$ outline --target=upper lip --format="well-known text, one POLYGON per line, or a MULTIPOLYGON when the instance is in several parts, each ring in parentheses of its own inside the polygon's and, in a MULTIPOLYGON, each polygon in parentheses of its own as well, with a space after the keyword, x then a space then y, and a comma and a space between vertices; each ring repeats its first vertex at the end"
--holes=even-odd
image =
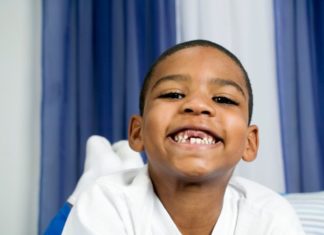
POLYGON ((224 139, 220 136, 214 131, 209 128, 205 127, 206 126, 192 125, 185 125, 176 128, 169 132, 167 136, 172 136, 179 132, 187 130, 192 130, 201 131, 206 133, 211 136, 216 140, 224 141, 222 140, 224 139))

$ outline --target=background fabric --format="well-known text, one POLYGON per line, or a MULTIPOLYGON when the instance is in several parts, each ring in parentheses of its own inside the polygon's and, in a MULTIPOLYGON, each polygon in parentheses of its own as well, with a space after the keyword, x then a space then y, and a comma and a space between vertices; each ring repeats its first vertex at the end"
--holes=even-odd
POLYGON ((285 191, 285 186, 280 132, 278 96, 276 76, 275 57, 275 47, 273 7, 271 1, 221 1, 207 0, 203 1, 187 0, 179 1, 177 15, 179 24, 177 28, 179 42, 197 38, 203 38, 211 40, 225 46, 238 56, 247 70, 251 81, 254 95, 254 106, 252 122, 258 125, 260 130, 260 147, 258 153, 257 159, 251 163, 241 162, 236 169, 236 174, 251 179, 267 186, 277 191, 281 192, 285 191))
POLYGON ((176 39, 175 28, 175 10, 174 1, 152 1, 148 0, 136 1, 78 1, 68 0, 50 1, 44 0, 43 5, 43 92, 42 103, 42 150, 39 231, 42 232, 73 190, 83 168, 85 144, 88 137, 94 134, 105 136, 112 142, 127 138, 127 128, 129 116, 138 112, 138 99, 141 82, 147 69, 154 59, 164 50, 175 43, 176 39))
POLYGON ((324 27, 323 23, 324 1, 284 1, 276 0, 274 10, 276 26, 276 44, 279 92, 282 133, 282 142, 285 166, 285 173, 286 187, 288 192, 306 192, 324 189, 324 127, 323 122, 324 114, 323 110, 324 106, 324 96, 323 92, 324 76, 324 51, 323 47, 324 37, 324 27))
POLYGON ((42 112, 42 143, 39 220, 39 229, 41 233, 72 191, 83 169, 85 141, 91 135, 96 134, 105 136, 112 142, 126 138, 129 115, 138 112, 138 99, 141 82, 150 64, 163 50, 177 42, 200 38, 208 39, 221 44, 233 51, 240 58, 247 69, 254 89, 255 101, 253 122, 260 126, 261 144, 257 160, 251 164, 240 164, 236 173, 266 185, 278 191, 299 192, 324 189, 323 143, 324 127, 322 120, 324 116, 324 104, 321 92, 324 85, 323 50, 320 46, 323 41, 323 3, 316 1, 299 2, 289 1, 239 1, 207 0, 203 1, 187 0, 138 0, 85 1, 67 0, 50 1, 43 0, 42 77, 43 81, 42 112))

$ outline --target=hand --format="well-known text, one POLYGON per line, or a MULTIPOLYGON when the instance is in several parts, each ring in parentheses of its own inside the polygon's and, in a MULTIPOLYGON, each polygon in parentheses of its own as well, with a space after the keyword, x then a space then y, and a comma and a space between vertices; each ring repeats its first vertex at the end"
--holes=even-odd
POLYGON ((133 168, 137 168, 143 166, 144 164, 140 154, 132 150, 129 146, 128 141, 124 140, 118 142, 111 146, 110 142, 106 138, 99 136, 91 136, 88 140, 86 146, 86 153, 84 169, 83 173, 79 180, 75 189, 71 195, 68 199, 68 202, 73 205, 76 201, 79 195, 99 177, 110 174, 114 172, 120 171, 133 168))

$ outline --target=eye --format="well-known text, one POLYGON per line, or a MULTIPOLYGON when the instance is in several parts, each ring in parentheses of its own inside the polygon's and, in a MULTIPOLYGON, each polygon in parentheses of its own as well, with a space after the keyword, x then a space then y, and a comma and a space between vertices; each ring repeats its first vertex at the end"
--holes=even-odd
POLYGON ((181 99, 185 97, 185 95, 179 92, 169 92, 164 94, 163 94, 159 96, 159 98, 170 99, 181 99))
POLYGON ((222 96, 215 96, 217 97, 213 97, 213 100, 217 103, 224 104, 233 105, 237 105, 239 104, 235 101, 229 98, 222 96))

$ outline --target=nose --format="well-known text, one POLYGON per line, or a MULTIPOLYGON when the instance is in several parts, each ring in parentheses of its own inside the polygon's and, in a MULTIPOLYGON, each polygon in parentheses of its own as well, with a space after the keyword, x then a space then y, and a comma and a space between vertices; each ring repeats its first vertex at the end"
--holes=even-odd
POLYGON ((213 106, 213 102, 210 98, 209 100, 207 97, 196 96, 192 96, 194 97, 187 97, 182 106, 182 113, 197 115, 203 115, 212 116, 215 114, 215 110, 213 106))

